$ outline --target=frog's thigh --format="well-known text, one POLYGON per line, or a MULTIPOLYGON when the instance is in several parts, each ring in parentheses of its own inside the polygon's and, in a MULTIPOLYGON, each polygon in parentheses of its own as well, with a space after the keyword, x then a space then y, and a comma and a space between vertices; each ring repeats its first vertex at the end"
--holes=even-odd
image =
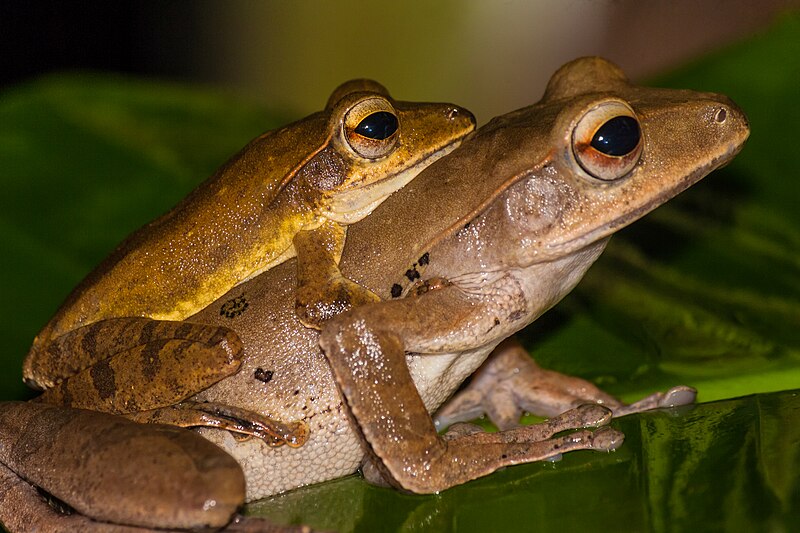
POLYGON ((233 361, 239 360, 242 354, 241 343, 235 333, 225 327, 179 321, 168 321, 139 317, 120 317, 99 321, 70 331, 52 339, 40 349, 31 352, 25 362, 26 379, 47 388, 95 364, 118 354, 147 345, 155 348, 159 343, 171 340, 186 340, 209 346, 216 352, 218 347, 228 353, 227 357, 233 361))
MULTIPOLYGON (((227 523, 235 511, 244 502, 245 484, 243 472, 236 461, 222 450, 194 432, 166 426, 136 424, 117 416, 91 411, 58 407, 39 403, 3 402, 0 406, 0 462, 19 475, 69 505, 82 514, 105 522, 131 524, 147 527, 181 528, 221 527, 227 523)), ((13 498, 24 497, 30 491, 15 481, 10 490, 0 493, 4 515, 10 494, 13 498)), ((20 507, 27 512, 39 506, 34 501, 20 507)), ((60 525, 69 526, 70 520, 66 519, 60 525)), ((65 530, 58 527, 49 530, 65 530)))
POLYGON ((130 527, 99 522, 77 513, 66 514, 58 512, 39 492, 35 487, 18 476, 4 465, 0 464, 0 523, 7 530, 11 532, 32 531, 79 531, 87 533, 142 533, 147 530, 136 527, 130 527))
POLYGON ((64 347, 82 344, 93 348, 84 351, 103 353, 107 356, 44 392, 42 398, 46 403, 97 410, 120 414, 163 407, 182 401, 237 371, 241 363, 243 348, 238 335, 228 328, 181 322, 156 321, 145 319, 114 319, 100 322, 80 329, 59 339, 64 347))
MULTIPOLYGON (((583 406, 541 424, 495 434, 477 433, 460 436, 447 441, 438 436, 433 423, 415 387, 406 364, 404 338, 421 338, 426 325, 440 328, 453 319, 452 311, 448 319, 431 317, 430 311, 461 295, 444 288, 422 296, 367 306, 333 319, 323 331, 320 342, 329 360, 337 381, 359 427, 386 478, 404 489, 420 493, 436 492, 488 474, 504 466, 545 459, 575 449, 612 449, 621 443, 622 435, 613 429, 604 428, 594 433, 584 430, 563 437, 549 438, 560 431, 606 423, 611 413, 601 406, 583 406)), ((449 309, 457 310, 465 307, 445 305, 449 309)))
POLYGON ((297 254, 297 283, 295 308, 298 317, 305 326, 320 329, 322 324, 334 316, 351 308, 375 302, 380 300, 374 293, 343 276, 339 269, 338 263, 345 240, 346 228, 338 224, 329 221, 314 230, 298 232, 293 241, 297 254))

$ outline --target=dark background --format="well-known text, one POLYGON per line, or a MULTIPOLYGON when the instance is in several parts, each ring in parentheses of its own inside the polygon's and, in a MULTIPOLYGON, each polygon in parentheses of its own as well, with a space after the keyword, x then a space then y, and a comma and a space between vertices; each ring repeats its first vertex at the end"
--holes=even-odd
POLYGON ((580 55, 602 55, 617 63, 635 80, 650 77, 765 29, 788 8, 800 6, 799 0, 615 0, 506 0, 502 2, 448 0, 432 3, 419 0, 363 2, 356 0, 286 2, 238 0, 105 1, 0 0, 0 89, 53 71, 78 70, 108 71, 143 77, 211 85, 297 116, 318 110, 334 87, 352 77, 371 77, 382 82, 400 99, 456 102, 473 110, 480 122, 537 99, 551 73, 563 63, 580 55))

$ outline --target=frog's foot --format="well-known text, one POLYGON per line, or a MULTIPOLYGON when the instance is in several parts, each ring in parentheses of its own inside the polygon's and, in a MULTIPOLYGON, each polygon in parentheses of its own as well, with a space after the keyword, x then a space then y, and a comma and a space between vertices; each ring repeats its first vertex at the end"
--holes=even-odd
MULTIPOLYGON (((525 459, 519 458, 510 464, 514 464, 533 461, 550 461, 560 459, 563 453, 576 450, 614 451, 624 442, 624 435, 616 429, 601 426, 608 424, 612 417, 611 410, 596 404, 585 404, 541 423, 495 433, 488 433, 480 426, 470 423, 456 422, 441 437, 459 448, 465 442, 470 442, 473 446, 509 447, 525 454, 525 459), (573 430, 580 430, 562 436, 554 437, 556 434, 573 430), (600 427, 594 431, 586 430, 593 427, 600 427)), ((367 460, 361 467, 362 474, 369 483, 380 486, 390 486, 391 483, 374 460, 367 460)))
POLYGON ((211 402, 183 402, 177 405, 130 414, 125 417, 140 423, 154 423, 167 424, 182 427, 212 427, 229 431, 243 440, 250 437, 260 438, 271 447, 286 445, 293 448, 302 446, 308 440, 309 430, 307 424, 301 421, 286 423, 280 422, 248 410, 211 402))
POLYGON ((297 316, 306 327, 321 329, 323 324, 333 317, 352 308, 380 301, 379 297, 370 291, 350 280, 340 275, 333 275, 323 283, 310 283, 297 288, 295 308, 297 316))
POLYGON ((475 374, 467 387, 458 393, 435 414, 436 427, 446 427, 455 422, 470 420, 486 414, 499 429, 507 429, 519 426, 519 420, 524 411, 540 416, 555 416, 581 404, 592 403, 603 405, 611 409, 615 417, 651 409, 689 404, 695 400, 696 391, 689 387, 682 386, 671 389, 665 393, 657 393, 629 405, 606 393, 588 381, 540 368, 516 340, 510 339, 500 344, 493 354, 475 374))
POLYGON ((448 442, 448 452, 462 460, 470 456, 475 462, 468 470, 474 468, 473 475, 482 469, 494 470, 503 466, 539 461, 550 461, 561 457, 564 453, 580 450, 588 450, 609 452, 617 449, 624 441, 624 434, 616 429, 606 426, 612 416, 611 410, 596 404, 585 404, 541 423, 493 433, 485 432, 476 426, 469 424, 457 424, 442 437, 448 442), (604 426, 597 429, 586 429, 598 426, 604 426), (479 460, 477 454, 481 455, 479 460))

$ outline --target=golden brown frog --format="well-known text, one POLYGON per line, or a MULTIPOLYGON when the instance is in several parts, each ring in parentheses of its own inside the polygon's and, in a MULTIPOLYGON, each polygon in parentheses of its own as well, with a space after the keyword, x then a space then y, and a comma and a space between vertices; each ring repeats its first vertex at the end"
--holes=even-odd
MULTIPOLYGON (((233 331, 204 324, 178 322, 205 307, 234 286, 297 255, 297 309, 305 324, 318 327, 326 318, 351 306, 376 300, 374 295, 341 276, 337 265, 345 239, 346 226, 366 216, 389 195, 412 179, 420 170, 454 148, 476 125, 470 112, 451 104, 395 102, 381 85, 369 80, 353 80, 334 90, 324 111, 256 138, 168 213, 131 235, 77 287, 36 338, 23 366, 23 374, 29 385, 58 394, 53 388, 72 375, 100 384, 99 375, 121 367, 129 369, 127 383, 149 378, 150 370, 141 362, 153 359, 176 369, 163 386, 151 382, 147 398, 133 392, 127 397, 106 401, 103 409, 120 414, 166 408, 138 418, 188 425, 209 424, 234 428, 228 417, 247 418, 246 413, 199 411, 192 408, 178 409, 172 406, 236 370, 241 360, 241 344, 233 331)), ((302 441, 299 428, 270 428, 279 440, 302 441)), ((99 398, 108 398, 108 382, 96 392, 99 398)), ((260 423, 264 428, 273 422, 263 419, 260 423)))
MULTIPOLYGON (((207 429, 201 432, 232 455, 244 470, 248 500, 347 474, 368 462, 370 475, 412 492, 435 492, 489 473, 504 466, 542 459, 575 449, 614 449, 623 437, 610 427, 556 435, 560 431, 604 424, 612 413, 600 405, 582 405, 541 424, 491 433, 458 430, 440 438, 430 416, 503 340, 531 322, 571 290, 603 249, 610 236, 724 164, 737 154, 750 132, 745 116, 729 99, 715 94, 633 87, 616 66, 598 58, 584 58, 565 65, 552 78, 541 102, 495 119, 381 205, 371 216, 351 227, 340 264, 343 274, 384 299, 335 316, 320 333, 302 326, 295 315, 292 285, 298 274, 293 261, 286 262, 237 287, 190 320, 233 328, 244 342, 245 358, 240 371, 196 396, 195 401, 228 402, 279 420, 303 420, 311 430, 308 442, 299 448, 272 448, 260 439, 235 440, 229 432, 207 429)), ((168 511, 159 504, 160 517, 145 512, 157 504, 124 488, 137 478, 130 468, 119 475, 116 494, 113 482, 97 487, 97 467, 80 468, 94 454, 92 439, 70 439, 68 414, 47 405, 4 405, 2 462, 61 498, 81 494, 80 511, 105 521, 157 524, 163 527, 193 527, 213 523, 203 502, 215 501, 214 525, 225 524, 242 489, 217 492, 223 483, 193 475, 192 497, 180 505, 180 494, 169 500, 182 512, 168 511), (42 437, 33 444, 7 429, 23 422, 41 436, 50 420, 56 420, 56 445, 42 437), (51 471, 59 460, 75 462, 54 480, 37 473, 51 471), (46 459, 52 445, 77 447, 56 460, 46 459), (28 446, 21 461, 13 451, 28 446)), ((170 474, 166 464, 144 476, 157 487, 170 474)), ((123 424, 111 418, 91 422, 81 413, 81 425, 123 424)), ((197 452, 204 462, 222 464, 212 452, 197 452)), ((16 509, 37 514, 40 508, 25 504, 16 509)), ((581 401, 601 401, 590 391, 581 401)), ((170 432, 168 442, 183 442, 170 432)), ((150 433, 162 426, 143 426, 150 433)), ((556 389, 565 382, 550 380, 556 389)))

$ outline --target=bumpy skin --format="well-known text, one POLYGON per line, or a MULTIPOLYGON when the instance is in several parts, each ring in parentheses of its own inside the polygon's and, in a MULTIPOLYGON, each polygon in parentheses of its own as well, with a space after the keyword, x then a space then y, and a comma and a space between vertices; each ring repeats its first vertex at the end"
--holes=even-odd
MULTIPOLYGON (((423 168, 456 146, 474 127, 474 117, 464 109, 451 104, 395 102, 380 84, 367 80, 354 80, 335 90, 325 109, 293 124, 265 133, 252 141, 169 212, 130 235, 117 249, 78 285, 35 340, 22 368, 27 383, 43 390, 114 354, 91 348, 96 333, 85 329, 98 322, 145 318, 157 321, 182 320, 209 305, 232 287, 296 255, 293 240, 318 231, 335 242, 330 249, 305 246, 306 253, 329 259, 332 264, 320 280, 304 278, 312 287, 298 304, 302 311, 318 301, 335 309, 375 298, 339 276, 336 266, 345 234, 343 226, 367 216, 380 201, 412 179, 423 168), (352 133, 359 118, 387 108, 399 121, 395 133, 380 142, 352 133), (373 149, 380 144, 379 157, 368 157, 355 150, 355 146, 373 149), (331 283, 355 293, 339 298, 339 291, 326 292, 331 283), (88 342, 73 342, 74 337, 88 342)), ((325 317, 303 312, 312 326, 325 317)), ((176 339, 170 335, 154 341, 176 339)))
MULTIPOLYGON (((718 95, 632 87, 617 68, 599 59, 584 59, 565 66, 554 76, 542 103, 494 119, 378 208, 369 219, 350 227, 341 265, 344 274, 388 301, 359 308, 335 319, 322 336, 340 387, 355 369, 340 362, 349 359, 370 369, 375 365, 359 358, 369 351, 363 342, 368 333, 403 346, 412 378, 427 410, 435 410, 504 338, 523 327, 554 304, 575 285, 602 250, 609 235, 659 205, 734 157, 749 133, 745 117, 727 98, 718 95), (569 157, 572 126, 587 110, 611 97, 627 100, 639 117, 644 145, 640 162, 629 176, 613 184, 587 178, 569 157), (728 112, 723 125, 713 118, 721 107, 728 112), (343 338, 355 330, 355 340, 343 338)), ((273 271, 229 293, 230 298, 242 296, 250 303, 245 313, 231 322, 249 348, 241 372, 201 394, 201 398, 217 400, 236 394, 248 407, 266 412, 283 420, 301 416, 310 422, 311 437, 304 447, 266 456, 260 442, 236 444, 224 435, 211 436, 246 466, 249 497, 261 497, 280 489, 350 473, 360 460, 359 434, 366 437, 372 451, 387 444, 368 432, 349 395, 356 397, 363 391, 344 390, 358 432, 350 429, 342 399, 329 388, 335 383, 311 332, 299 330, 281 293, 270 293, 262 287, 286 285, 279 277, 292 273, 289 269, 273 271), (257 380, 270 370, 268 383, 257 380)), ((377 389, 398 390, 396 376, 370 376, 378 380, 377 389)), ((398 392, 379 407, 404 404, 398 392)), ((380 456, 381 460, 412 452, 404 450, 380 456)), ((376 381, 361 378, 352 387, 376 381)), ((379 417, 391 414, 375 408, 379 417)))
POLYGON ((241 443, 225 432, 203 430, 203 434, 226 449, 244 468, 249 499, 351 473, 365 459, 370 459, 387 482, 418 493, 440 490, 507 465, 549 457, 573 449, 614 449, 622 437, 614 430, 579 431, 567 437, 549 438, 560 430, 606 423, 611 412, 597 405, 572 410, 544 424, 489 435, 464 431, 439 439, 428 413, 436 409, 502 340, 534 320, 572 289, 603 249, 608 237, 733 158, 749 134, 745 117, 729 100, 719 95, 632 87, 616 67, 595 57, 569 63, 555 74, 541 103, 495 119, 381 205, 369 218, 351 227, 340 264, 343 274, 386 300, 346 312, 330 321, 321 335, 300 325, 294 313, 291 291, 296 270, 289 261, 232 290, 190 320, 237 330, 245 349, 240 371, 193 398, 233 404, 279 420, 303 420, 310 429, 309 441, 299 448, 271 448, 256 438, 241 443), (638 117, 642 133, 642 157, 630 173, 613 182, 601 182, 585 174, 572 157, 573 130, 579 120, 608 99, 626 101, 638 117))

